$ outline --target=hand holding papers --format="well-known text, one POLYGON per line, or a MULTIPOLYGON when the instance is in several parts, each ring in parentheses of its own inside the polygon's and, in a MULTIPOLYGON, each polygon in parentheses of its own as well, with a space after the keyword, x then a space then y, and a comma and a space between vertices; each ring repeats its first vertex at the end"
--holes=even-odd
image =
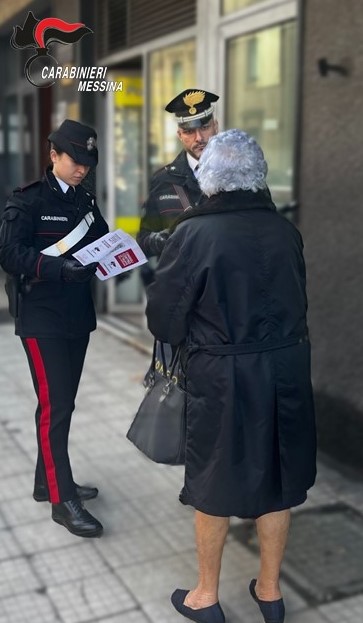
POLYGON ((147 262, 148 261, 138 244, 131 236, 120 229, 118 229, 105 235, 74 253, 73 256, 84 266, 94 262, 98 262, 96 275, 100 280, 104 280, 135 268, 147 262))

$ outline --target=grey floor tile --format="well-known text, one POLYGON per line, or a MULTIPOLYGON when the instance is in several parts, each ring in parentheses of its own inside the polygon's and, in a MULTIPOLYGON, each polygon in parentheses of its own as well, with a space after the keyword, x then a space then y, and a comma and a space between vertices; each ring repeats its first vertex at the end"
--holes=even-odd
POLYGON ((34 592, 30 592, 11 597, 1 600, 0 623, 59 623, 59 619, 47 595, 34 592))
POLYGON ((358 595, 358 596, 342 600, 326 605, 320 607, 319 611, 326 619, 330 623, 357 623, 363 620, 363 595, 358 595))
POLYGON ((182 553, 186 551, 195 549, 195 541, 194 522, 191 516, 176 520, 162 523, 154 526, 159 535, 168 542, 171 548, 178 553, 182 553))
MULTIPOLYGON (((327 619, 323 616, 315 609, 308 609, 301 611, 292 613, 286 617, 288 623, 327 623, 327 619)), ((352 620, 352 623, 358 623, 359 620, 352 620)))
POLYGON ((178 497, 181 490, 183 486, 184 480, 184 466, 176 466, 158 465, 159 469, 164 473, 165 477, 171 484, 173 488, 174 494, 178 497))
POLYGON ((141 529, 130 531, 126 533, 120 534, 116 537, 99 539, 95 542, 95 546, 105 560, 114 568, 124 567, 133 564, 167 557, 173 555, 173 550, 168 543, 159 536, 154 527, 146 526, 141 529))
POLYGON ((98 619, 98 623, 150 623, 149 619, 145 617, 145 615, 142 611, 138 610, 129 611, 118 615, 107 618, 98 619))
MULTIPOLYGON (((2 458, 7 453, 15 455, 18 449, 18 448, 12 437, 8 431, 7 427, 4 423, 0 423, 0 451, 2 458)), ((1 387, 0 390, 1 392, 1 387)))
POLYGON ((32 411, 35 411, 35 405, 28 417, 26 423, 22 420, 14 431, 14 437, 16 440, 19 448, 18 455, 22 452, 24 457, 28 457, 28 468, 32 473, 33 476, 35 466, 35 462, 37 454, 37 447, 35 431, 33 425, 32 426, 34 416, 32 411))
POLYGON ((47 552, 37 554, 32 557, 32 565, 35 570, 44 583, 50 586, 103 574, 108 572, 108 567, 104 561, 97 552, 92 542, 87 542, 79 538, 79 544, 61 549, 57 549, 47 552))
POLYGON ((33 464, 27 456, 17 449, 15 454, 9 452, 9 451, 1 455, 0 470, 0 477, 1 479, 23 473, 33 473, 33 464))
POLYGON ((156 495, 160 492, 170 491, 173 492, 170 484, 166 478, 151 468, 144 462, 143 457, 141 457, 139 463, 136 463, 134 469, 124 470, 121 467, 117 483, 117 488, 127 497, 131 499, 135 499, 138 497, 147 495, 152 489, 156 495))
POLYGON ((219 596, 220 602, 226 616, 228 623, 261 623, 262 618, 258 608, 249 595, 247 586, 235 578, 221 581, 219 596))
POLYGON ((49 596, 59 613, 63 623, 81 623, 101 619, 113 615, 135 609, 136 603, 122 585, 118 578, 109 573, 87 578, 82 580, 50 587, 48 591, 49 596))
POLYGON ((157 495, 151 494, 133 499, 133 505, 146 520, 150 524, 162 524, 166 522, 173 522, 185 518, 187 518, 192 524, 194 519, 194 514, 191 508, 181 504, 178 499, 178 493, 168 489, 166 492, 162 492, 157 495))
POLYGON ((143 528, 146 524, 145 518, 134 508, 133 504, 130 500, 120 498, 121 502, 117 502, 117 497, 114 492, 113 496, 110 495, 107 499, 101 499, 87 503, 88 510, 98 518, 102 523, 104 527, 104 532, 103 539, 112 538, 121 533, 143 528))
POLYGON ((23 473, 12 476, 2 479, 0 491, 0 503, 9 500, 28 497, 32 494, 33 486, 34 474, 29 471, 29 473, 23 474, 23 473))
MULTIPOLYGON (((6 522, 13 527, 30 524, 40 521, 49 521, 50 515, 50 507, 49 503, 38 503, 34 501, 31 492, 28 492, 27 496, 23 498, 18 498, 4 502, 0 506, 0 510, 5 519, 6 522)), ((32 526, 32 530, 36 530, 36 526, 32 526)))
POLYGON ((21 555, 21 551, 10 530, 2 529, 4 530, 0 530, 0 561, 15 557, 21 555))
POLYGON ((162 599, 155 601, 147 601, 143 604, 143 608, 152 623, 183 623, 183 619, 180 614, 176 612, 170 601, 170 596, 168 595, 162 599))
POLYGON ((196 573, 192 566, 179 556, 176 555, 171 557, 138 564, 122 569, 116 569, 116 572, 140 604, 149 601, 161 600, 169 597, 172 592, 178 587, 190 586, 196 579, 196 573))
POLYGON ((223 553, 221 575, 221 581, 235 578, 240 584, 242 586, 248 583, 252 577, 255 577, 258 570, 258 561, 256 557, 244 547, 232 539, 227 541, 223 553))
POLYGON ((29 554, 51 550, 73 545, 77 542, 81 541, 80 537, 75 536, 68 532, 64 527, 54 523, 49 514, 49 519, 33 524, 29 524, 16 527, 13 532, 15 537, 20 544, 25 553, 29 554))
POLYGON ((16 558, 0 562, 0 599, 25 592, 32 591, 41 587, 41 583, 34 574, 32 569, 27 560, 20 558, 16 558))
MULTIPOLYGON (((219 596, 222 605, 229 623, 261 623, 261 615, 257 606, 252 599, 249 593, 248 587, 251 579, 256 576, 257 568, 257 559, 251 564, 251 568, 249 571, 246 565, 240 578, 224 575, 222 570, 219 596)), ((281 589, 283 593, 287 615, 286 620, 290 622, 290 617, 296 613, 301 611, 307 607, 306 602, 294 591, 282 581, 281 584, 281 589)))

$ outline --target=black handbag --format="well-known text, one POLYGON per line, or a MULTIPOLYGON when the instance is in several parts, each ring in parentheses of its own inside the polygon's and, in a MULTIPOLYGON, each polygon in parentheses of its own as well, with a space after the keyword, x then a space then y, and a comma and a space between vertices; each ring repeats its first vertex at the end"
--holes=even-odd
POLYGON ((155 366, 156 360, 156 346, 158 342, 154 341, 152 364, 145 378, 146 392, 133 421, 126 436, 138 449, 154 462, 172 465, 182 465, 185 461, 186 415, 186 393, 181 384, 179 367, 180 363, 180 348, 175 352, 170 365, 170 371, 167 370, 163 347, 161 343, 162 366, 157 373, 155 366))

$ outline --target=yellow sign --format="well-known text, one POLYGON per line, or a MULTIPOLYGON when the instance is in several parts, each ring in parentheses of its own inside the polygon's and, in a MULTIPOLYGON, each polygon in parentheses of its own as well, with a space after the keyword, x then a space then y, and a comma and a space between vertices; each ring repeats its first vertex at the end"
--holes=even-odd
POLYGON ((140 216, 120 216, 115 218, 115 224, 116 228, 120 228, 127 233, 135 237, 139 230, 140 226, 140 216))
POLYGON ((127 106, 130 107, 135 107, 142 106, 143 102, 143 97, 142 80, 141 76, 121 76, 116 76, 115 80, 123 83, 122 91, 115 92, 115 105, 119 107, 127 106))

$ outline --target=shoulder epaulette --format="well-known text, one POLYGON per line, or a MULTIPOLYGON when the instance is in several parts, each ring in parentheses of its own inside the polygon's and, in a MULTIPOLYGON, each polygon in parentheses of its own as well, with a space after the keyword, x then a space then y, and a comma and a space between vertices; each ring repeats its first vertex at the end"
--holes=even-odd
POLYGON ((152 177, 156 177, 161 174, 167 170, 167 166, 164 166, 158 169, 153 173, 152 177))
POLYGON ((36 186, 41 184, 41 181, 39 180, 35 180, 21 187, 20 186, 15 188, 13 191, 14 193, 17 192, 22 192, 28 189, 36 186))

